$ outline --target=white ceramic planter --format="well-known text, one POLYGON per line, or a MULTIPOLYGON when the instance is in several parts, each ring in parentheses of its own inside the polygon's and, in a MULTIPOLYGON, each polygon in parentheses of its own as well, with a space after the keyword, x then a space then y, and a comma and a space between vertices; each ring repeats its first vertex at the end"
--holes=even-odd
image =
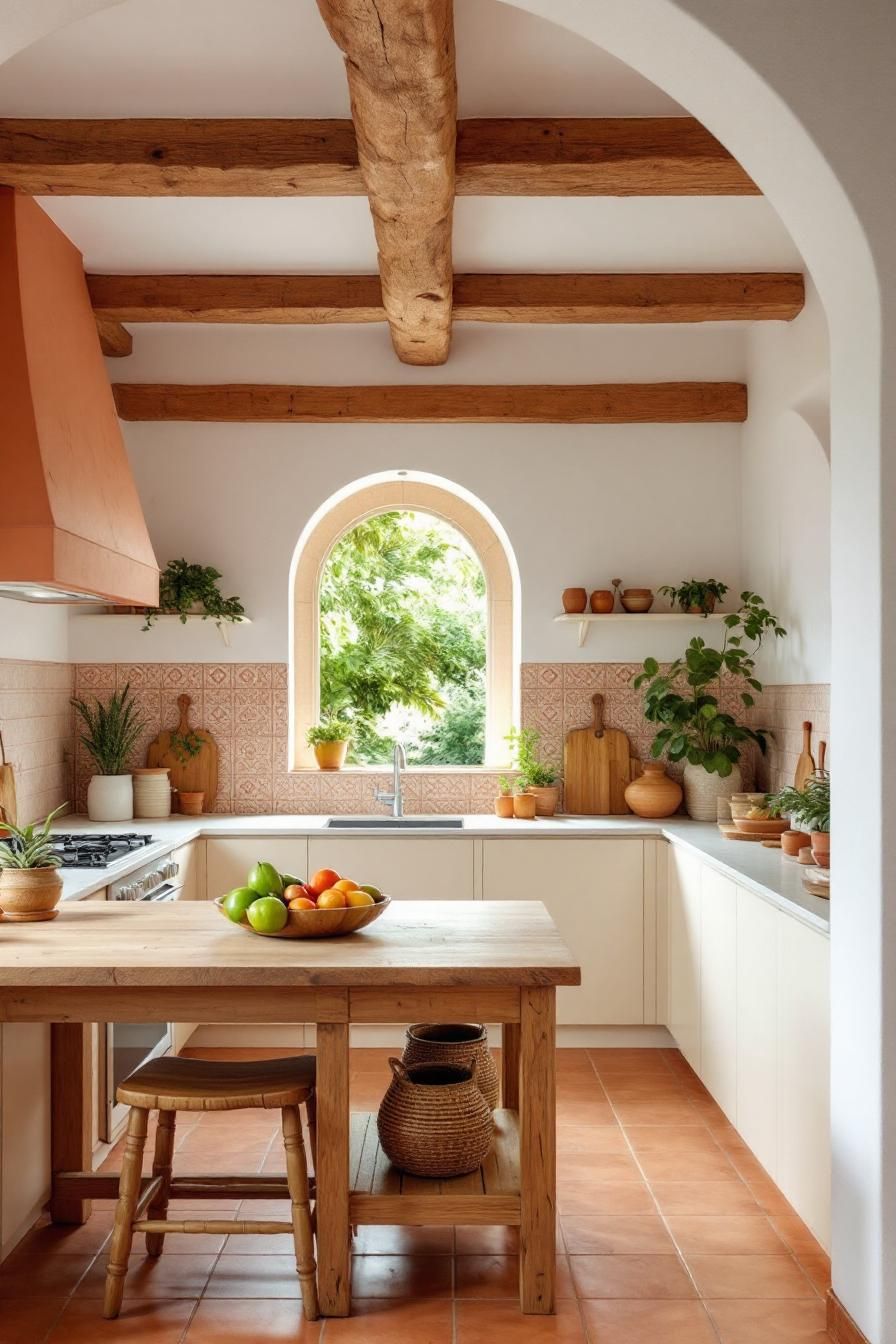
POLYGON ((687 812, 692 819, 717 822, 717 799, 722 798, 730 798, 733 794, 742 790, 742 777, 739 765, 734 765, 731 774, 725 778, 707 771, 701 766, 688 763, 684 768, 683 777, 684 798, 687 812))
POLYGON ((146 769, 135 770, 133 780, 134 818, 149 819, 168 818, 171 814, 171 788, 168 768, 146 769))
POLYGON ((92 777, 88 787, 87 796, 88 815, 91 820, 107 822, 132 820, 134 815, 133 778, 130 774, 109 776, 96 775, 92 777))

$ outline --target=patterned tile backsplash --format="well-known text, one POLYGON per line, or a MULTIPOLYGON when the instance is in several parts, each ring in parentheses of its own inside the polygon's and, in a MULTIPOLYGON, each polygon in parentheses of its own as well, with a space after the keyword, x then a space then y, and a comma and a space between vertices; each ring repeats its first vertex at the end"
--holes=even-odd
MULTIPOLYGON (((73 725, 68 700, 72 690, 101 698, 129 683, 147 722, 133 764, 144 763, 147 745, 163 726, 174 726, 178 717, 177 697, 184 691, 192 697, 192 724, 209 729, 219 745, 219 792, 212 811, 239 814, 313 812, 346 813, 379 811, 373 792, 390 787, 388 772, 289 773, 287 769, 287 668, 285 664, 141 663, 75 665, 0 661, 0 724, 10 759, 18 766, 21 816, 31 820, 73 795, 78 811, 83 811, 92 765, 79 743, 73 748, 73 725)), ((565 733, 590 722, 592 694, 603 692, 607 725, 627 731, 635 756, 646 757, 653 735, 641 712, 641 696, 631 685, 640 668, 634 663, 526 663, 521 668, 522 721, 540 731, 544 756, 561 761, 565 733)), ((829 691, 826 685, 769 686, 752 714, 775 734, 768 757, 756 765, 757 783, 774 788, 791 776, 801 747, 800 725, 805 717, 813 721, 815 743, 829 731, 829 691)), ((411 772, 405 780, 405 801, 409 813, 490 812, 498 787, 499 771, 430 769, 411 772)), ((753 761, 744 773, 752 783, 753 761)))

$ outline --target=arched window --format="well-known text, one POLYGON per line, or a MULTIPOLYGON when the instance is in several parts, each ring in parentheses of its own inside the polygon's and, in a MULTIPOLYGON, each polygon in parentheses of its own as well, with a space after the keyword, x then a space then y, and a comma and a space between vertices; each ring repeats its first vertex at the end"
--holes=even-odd
MULTIPOLYGON (((432 580, 445 589, 444 605, 462 625, 454 628, 465 644, 464 655, 444 685, 455 715, 475 719, 480 712, 477 679, 484 688, 484 743, 480 764, 492 767, 507 764, 506 732, 519 721, 519 579, 515 560, 504 530, 486 507, 463 489, 438 477, 395 472, 366 478, 334 495, 312 515, 299 540, 291 569, 290 710, 290 769, 315 768, 314 755, 306 743, 307 729, 326 711, 353 699, 364 700, 356 668, 345 671, 343 655, 350 649, 354 620, 347 585, 345 610, 339 608, 340 587, 359 577, 352 560, 360 551, 398 544, 420 572, 429 547, 442 569, 432 580), (464 575, 471 588, 467 600, 450 586, 464 575), (476 643, 480 633, 485 647, 476 678, 476 643), (321 657, 324 661, 324 693, 321 689, 321 657)), ((444 717, 440 735, 436 720, 417 719, 418 760, 470 768, 469 733, 465 734, 465 760, 446 760, 459 740, 444 717)), ((361 761, 378 761, 376 732, 364 732, 361 761)), ((452 616, 446 615, 442 629, 423 630, 423 641, 452 638, 452 616)), ((416 721, 397 710, 379 723, 388 729, 416 721)), ((394 616, 402 601, 394 587, 382 597, 394 616)), ((432 688, 452 659, 437 660, 429 683, 432 688)), ((366 710, 371 724, 371 703, 349 705, 349 709, 366 710)), ((373 589, 387 582, 387 575, 374 579, 373 589)), ((362 602, 361 616, 370 612, 371 604, 362 602)))

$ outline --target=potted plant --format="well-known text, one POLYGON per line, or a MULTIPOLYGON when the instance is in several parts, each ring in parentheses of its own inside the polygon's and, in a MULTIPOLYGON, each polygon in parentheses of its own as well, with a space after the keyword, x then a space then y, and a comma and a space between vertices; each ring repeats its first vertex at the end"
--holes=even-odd
POLYGON ((318 766, 322 770, 339 770, 344 764, 351 738, 352 726, 347 718, 335 715, 311 727, 306 734, 306 741, 313 747, 318 766))
POLYGON ((189 614, 201 615, 203 619, 212 619, 219 628, 226 622, 238 623, 245 614, 244 606, 238 597, 224 597, 217 586, 222 574, 212 567, 189 563, 184 559, 170 561, 160 576, 158 607, 144 609, 145 621, 143 630, 149 630, 159 614, 177 614, 185 624, 189 614))
POLYGON ((126 768, 130 757, 145 726, 145 721, 138 712, 128 684, 121 691, 113 694, 106 704, 96 698, 92 706, 79 699, 71 699, 72 704, 81 718, 84 729, 79 738, 98 769, 88 785, 87 802, 89 819, 99 821, 119 821, 133 819, 133 778, 126 768))
POLYGON ((678 606, 683 613, 706 615, 714 611, 716 603, 723 601, 729 587, 720 581, 713 579, 702 580, 688 579, 677 586, 665 585, 658 589, 660 593, 669 597, 671 608, 678 606))
POLYGON ((501 776, 498 781, 499 787, 499 793, 494 802, 494 808, 496 816, 507 819, 514 817, 513 782, 505 776, 501 776))
MULTIPOLYGON (((204 744, 204 738, 192 729, 183 734, 176 729, 170 734, 168 751, 182 765, 186 765, 199 754, 204 744)), ((203 791, 190 791, 179 789, 177 793, 180 812, 186 815, 201 815, 205 796, 203 791)))
POLYGON ((62 880, 57 870, 61 860, 53 851, 51 832, 52 821, 68 806, 64 804, 48 816, 41 827, 31 824, 20 828, 7 821, 8 838, 0 844, 0 909, 5 920, 16 922, 44 921, 55 917, 62 890, 62 880))
POLYGON ((786 633, 758 595, 745 590, 739 610, 724 617, 724 636, 721 649, 712 648, 699 636, 690 641, 684 655, 662 671, 656 658, 647 658, 633 686, 644 690, 644 713, 648 721, 661 725, 650 750, 655 759, 665 754, 671 762, 685 762, 683 782, 688 815, 699 820, 716 821, 718 797, 728 797, 741 789, 740 755, 747 745, 754 741, 764 754, 766 750, 766 732, 745 725, 721 707, 722 678, 726 675, 736 685, 744 710, 756 704, 753 692, 762 692, 762 685, 755 675, 755 657, 766 634, 783 637, 786 633))
MULTIPOLYGON (((514 755, 518 774, 516 782, 517 793, 529 794, 535 798, 535 815, 554 816, 559 800, 559 772, 556 767, 541 760, 539 753, 540 735, 535 728, 511 729, 506 738, 514 755)), ((514 814, 520 816, 518 809, 514 814)))

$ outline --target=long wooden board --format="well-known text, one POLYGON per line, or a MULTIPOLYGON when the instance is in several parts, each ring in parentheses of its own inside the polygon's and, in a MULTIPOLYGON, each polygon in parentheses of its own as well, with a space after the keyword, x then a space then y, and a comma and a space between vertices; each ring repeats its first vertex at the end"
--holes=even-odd
POLYGON ((147 766, 152 767, 169 766, 171 785, 179 792, 201 792, 205 794, 204 807, 207 811, 217 795, 218 787, 218 750, 213 738, 205 729, 191 727, 189 721, 191 698, 185 693, 177 698, 180 714, 179 723, 175 729, 163 730, 149 746, 147 753, 147 766), (197 754, 188 760, 182 760, 172 748, 172 739, 175 733, 184 738, 189 733, 202 740, 197 754))
POLYGON ((604 727, 604 696, 597 692, 592 698, 594 714, 592 723, 588 728, 575 730, 567 734, 564 758, 564 805, 568 813, 588 815, 625 815, 630 811, 624 799, 624 791, 631 779, 631 751, 629 738, 623 731, 604 727))

